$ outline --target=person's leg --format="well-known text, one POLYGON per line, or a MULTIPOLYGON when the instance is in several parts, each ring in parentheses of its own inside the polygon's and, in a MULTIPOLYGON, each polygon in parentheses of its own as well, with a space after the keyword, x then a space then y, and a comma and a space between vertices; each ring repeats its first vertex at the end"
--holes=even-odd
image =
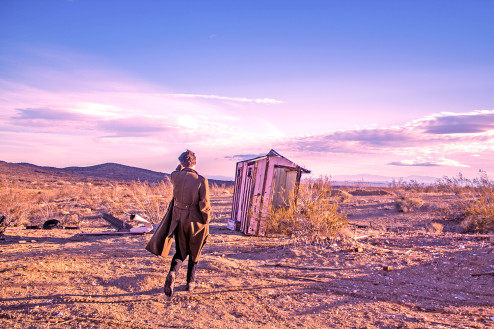
POLYGON ((175 230, 175 247, 176 251, 174 256, 173 256, 168 275, 167 275, 164 287, 164 293, 168 296, 172 296, 174 291, 174 283, 178 272, 184 260, 181 253, 179 239, 179 235, 175 230))
POLYGON ((186 290, 188 291, 192 291, 195 287, 195 278, 197 267, 197 262, 193 262, 190 257, 188 263, 187 277, 187 281, 186 290))

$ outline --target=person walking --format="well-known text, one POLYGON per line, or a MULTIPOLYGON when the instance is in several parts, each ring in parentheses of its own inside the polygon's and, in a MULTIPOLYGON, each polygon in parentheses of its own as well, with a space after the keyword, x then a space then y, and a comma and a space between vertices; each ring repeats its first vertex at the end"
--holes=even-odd
POLYGON ((209 225, 211 214, 208 180, 195 171, 196 159, 195 155, 192 151, 188 150, 179 156, 180 163, 171 175, 171 182, 173 186, 173 198, 166 214, 156 232, 146 247, 150 252, 166 257, 170 249, 173 235, 175 239, 176 251, 172 259, 169 271, 167 275, 164 287, 164 293, 168 296, 173 296, 175 280, 184 260, 188 257, 187 278, 186 290, 190 292, 196 285, 195 276, 198 262, 203 248, 209 235, 209 225))

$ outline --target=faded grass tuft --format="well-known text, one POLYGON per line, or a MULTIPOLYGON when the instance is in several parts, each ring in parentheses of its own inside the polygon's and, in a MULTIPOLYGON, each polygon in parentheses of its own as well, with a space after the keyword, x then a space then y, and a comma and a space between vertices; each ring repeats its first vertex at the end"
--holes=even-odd
POLYGON ((421 207, 424 203, 424 201, 420 198, 414 198, 406 196, 403 196, 394 201, 395 207, 399 212, 407 213, 417 209, 421 207))

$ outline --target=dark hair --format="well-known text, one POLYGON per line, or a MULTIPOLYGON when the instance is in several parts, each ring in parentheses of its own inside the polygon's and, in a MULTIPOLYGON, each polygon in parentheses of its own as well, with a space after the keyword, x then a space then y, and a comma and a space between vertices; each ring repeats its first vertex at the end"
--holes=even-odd
POLYGON ((178 159, 179 159, 180 163, 185 167, 190 167, 196 164, 196 158, 195 154, 191 151, 189 150, 187 150, 181 154, 178 159))

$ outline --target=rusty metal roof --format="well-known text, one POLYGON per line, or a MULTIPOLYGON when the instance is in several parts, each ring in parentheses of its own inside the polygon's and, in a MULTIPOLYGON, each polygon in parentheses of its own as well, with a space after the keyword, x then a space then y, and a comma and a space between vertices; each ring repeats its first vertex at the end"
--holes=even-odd
POLYGON ((253 158, 237 162, 240 163, 245 162, 258 161, 265 158, 272 157, 280 157, 285 159, 292 163, 295 167, 305 173, 310 173, 311 171, 300 166, 294 163, 294 162, 283 156, 273 149, 271 149, 266 155, 253 158))

